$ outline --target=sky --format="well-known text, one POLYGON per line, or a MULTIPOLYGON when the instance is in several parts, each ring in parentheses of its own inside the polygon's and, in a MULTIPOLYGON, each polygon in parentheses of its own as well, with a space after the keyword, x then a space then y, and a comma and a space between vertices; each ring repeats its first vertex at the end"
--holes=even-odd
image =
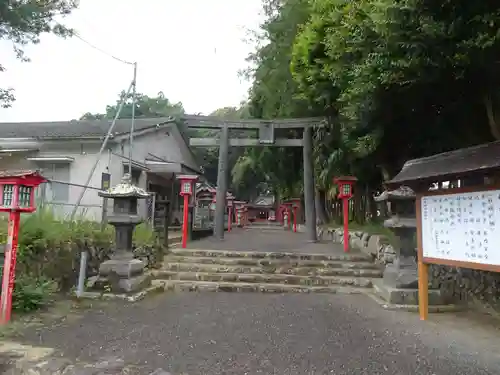
MULTIPOLYGON (((161 91, 173 102, 182 102, 187 113, 208 113, 220 107, 236 106, 246 98, 249 83, 238 76, 238 71, 249 66, 244 60, 253 49, 253 44, 248 42, 248 30, 256 30, 261 20, 261 0, 80 0, 80 7, 63 20, 66 25, 75 29, 85 40, 110 54, 126 61, 138 62, 137 91, 152 97, 161 91)), ((50 35, 43 35, 40 44, 24 48, 31 62, 22 62, 16 59, 10 41, 0 41, 1 63, 7 71, 0 73, 0 86, 4 88, 11 87, 15 89, 16 101, 10 109, 0 109, 0 122, 43 121, 56 121, 76 119, 86 112, 104 112, 106 105, 115 103, 119 92, 127 89, 133 77, 133 67, 115 60, 76 38, 63 39, 50 35)))

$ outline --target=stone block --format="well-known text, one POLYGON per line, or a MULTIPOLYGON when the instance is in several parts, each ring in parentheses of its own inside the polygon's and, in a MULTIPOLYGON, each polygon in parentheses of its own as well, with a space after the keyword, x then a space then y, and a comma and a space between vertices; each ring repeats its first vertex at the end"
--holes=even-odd
POLYGON ((120 373, 123 368, 125 367, 125 363, 123 359, 116 357, 109 357, 111 358, 102 359, 93 366, 97 369, 97 370, 111 374, 120 373))
POLYGON ((388 245, 389 241, 387 237, 382 235, 372 235, 369 239, 366 248, 366 252, 372 255, 377 257, 377 259, 380 259, 381 254, 380 253, 384 247, 388 245))
POLYGON ((387 265, 384 271, 383 279, 385 284, 392 287, 397 288, 407 289, 408 288, 413 289, 418 288, 418 275, 417 266, 415 262, 411 259, 403 258, 399 258, 395 263, 387 265))
POLYGON ((71 361, 65 358, 61 357, 50 357, 46 359, 37 363, 32 366, 31 364, 27 364, 27 366, 23 366, 27 372, 31 374, 44 375, 48 375, 61 374, 67 367, 71 365, 71 361))
MULTIPOLYGON (((404 289, 391 287, 387 285, 381 280, 374 280, 372 281, 375 293, 380 297, 387 302, 391 304, 400 305, 418 305, 418 289, 404 289)), ((429 289, 429 305, 445 305, 444 299, 440 291, 433 289, 429 289)))
POLYGON ((368 245, 369 240, 371 236, 369 233, 363 233, 362 238, 361 236, 362 245, 363 247, 367 247, 368 245))
POLYGON ((145 267, 145 263, 138 259, 123 259, 125 260, 117 259, 111 259, 102 263, 99 268, 99 276, 106 276, 110 274, 110 273, 114 273, 120 277, 125 278, 129 278, 135 275, 142 273, 145 267))
POLYGON ((147 287, 151 284, 151 279, 149 275, 140 275, 125 279, 118 279, 118 290, 113 290, 113 292, 117 292, 134 293, 139 291, 147 287))
POLYGON ((164 370, 160 368, 158 369, 157 369, 153 372, 149 375, 171 375, 171 373, 164 370))
POLYGON ((361 239, 364 233, 361 231, 354 231, 352 234, 356 237, 360 239, 361 239))
POLYGON ((351 237, 350 242, 350 248, 355 249, 361 250, 363 247, 362 240, 358 237, 351 237))
POLYGON ((393 263, 396 259, 397 257, 397 253, 393 246, 389 244, 390 245, 382 245, 380 250, 379 251, 379 259, 383 261, 384 264, 389 264, 393 263))

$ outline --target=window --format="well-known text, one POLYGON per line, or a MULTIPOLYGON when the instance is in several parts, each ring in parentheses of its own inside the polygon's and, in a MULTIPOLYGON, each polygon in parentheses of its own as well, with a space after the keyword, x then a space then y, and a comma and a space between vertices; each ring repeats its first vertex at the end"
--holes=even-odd
POLYGON ((56 180, 57 182, 53 181, 49 181, 48 185, 50 192, 47 196, 51 201, 56 202, 68 202, 69 198, 69 189, 70 185, 68 184, 70 181, 70 164, 51 163, 43 164, 43 175, 47 177, 50 180, 56 180))
MULTIPOLYGON (((140 177, 142 172, 141 170, 136 168, 132 167, 131 179, 131 183, 136 186, 139 186, 140 177)), ((129 173, 129 167, 128 165, 124 165, 123 168, 123 175, 126 175, 124 174, 129 173)))

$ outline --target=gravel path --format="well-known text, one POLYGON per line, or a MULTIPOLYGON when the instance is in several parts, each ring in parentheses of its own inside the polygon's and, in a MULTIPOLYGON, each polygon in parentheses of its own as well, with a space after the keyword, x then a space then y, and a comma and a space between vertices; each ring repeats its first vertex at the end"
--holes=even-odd
POLYGON ((500 344, 499 334, 489 329, 472 327, 452 315, 439 317, 433 322, 420 322, 415 314, 385 311, 365 296, 292 294, 276 295, 218 293, 163 294, 135 305, 111 304, 86 312, 81 319, 71 319, 39 330, 27 332, 23 340, 28 343, 59 348, 67 357, 87 361, 97 361, 106 356, 117 356, 138 367, 142 375, 161 367, 175 374, 201 375, 242 374, 330 374, 459 375, 500 374, 500 356, 494 351, 500 344))

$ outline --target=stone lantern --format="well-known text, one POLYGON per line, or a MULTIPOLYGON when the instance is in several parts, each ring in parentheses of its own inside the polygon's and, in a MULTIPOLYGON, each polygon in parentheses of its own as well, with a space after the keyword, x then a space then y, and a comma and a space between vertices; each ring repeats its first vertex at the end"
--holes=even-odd
MULTIPOLYGON (((374 199, 377 202, 388 202, 390 206, 391 217, 384 221, 384 226, 390 229, 394 234, 396 243, 394 245, 396 253, 395 257, 392 263, 387 264, 383 276, 383 283, 375 285, 377 291, 386 301, 394 304, 409 305, 418 305, 418 269, 416 259, 417 254, 415 241, 416 237, 416 227, 417 227, 415 206, 416 196, 415 192, 409 187, 403 185, 397 189, 390 191, 385 191, 374 199)), ((429 296, 429 303, 434 304, 440 304, 441 302, 439 291, 432 291, 429 296)))
POLYGON ((384 273, 384 282, 388 285, 398 288, 417 288, 417 269, 415 245, 416 225, 415 194, 411 188, 403 186, 396 190, 390 191, 385 191, 377 197, 375 197, 375 201, 380 202, 390 202, 391 217, 384 221, 384 226, 390 229, 394 233, 397 243, 395 244, 396 256, 393 263, 388 265, 384 273))
POLYGON ((99 272, 99 277, 95 285, 97 287, 106 285, 111 288, 111 292, 132 293, 136 292, 149 285, 149 277, 144 274, 145 263, 138 259, 134 259, 133 250, 133 233, 135 228, 142 220, 138 215, 138 200, 147 198, 149 195, 146 191, 136 186, 132 185, 130 175, 125 173, 121 183, 103 192, 99 192, 100 197, 113 199, 113 210, 112 214, 108 216, 108 223, 115 227, 115 250, 111 258, 100 265, 99 272))

